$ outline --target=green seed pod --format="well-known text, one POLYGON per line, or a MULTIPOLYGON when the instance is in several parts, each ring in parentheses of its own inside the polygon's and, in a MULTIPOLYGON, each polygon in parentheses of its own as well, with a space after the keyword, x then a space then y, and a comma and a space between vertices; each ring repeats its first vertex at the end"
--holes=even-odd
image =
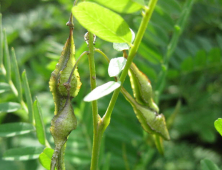
MULTIPOLYGON (((55 70, 52 72, 49 83, 50 91, 51 91, 53 95, 53 99, 55 103, 55 114, 56 114, 61 110, 64 105, 65 102, 68 95, 68 91, 64 85, 68 80, 73 67, 74 66, 76 61, 75 60, 74 56, 75 52, 74 42, 72 29, 70 29, 70 33, 69 37, 66 42, 64 47, 60 58, 59 61, 56 66, 55 70)), ((79 74, 77 69, 75 69, 75 70, 71 76, 70 87, 70 97, 75 97, 78 93, 80 89, 82 83, 81 83, 79 74)))
POLYGON ((132 106, 137 117, 141 125, 145 131, 151 134, 156 134, 161 136, 166 140, 170 140, 170 138, 166 125, 165 118, 163 114, 156 114, 158 113, 154 111, 149 109, 149 107, 141 105, 142 104, 137 103, 137 101, 133 99, 130 95, 126 90, 122 88, 121 90, 122 90, 124 96, 129 102, 132 106))
POLYGON ((152 96, 152 88, 150 80, 147 77, 144 73, 140 71, 134 63, 132 63, 130 68, 128 72, 130 79, 131 85, 133 92, 133 94, 138 104, 139 103, 147 106, 151 109, 157 112, 157 113, 159 112, 159 108, 158 107, 154 102, 152 96))
POLYGON ((74 113, 73 108, 71 104, 71 100, 72 99, 68 98, 64 106, 60 112, 56 115, 54 117, 51 122, 51 124, 50 131, 54 139, 55 143, 56 146, 60 146, 64 144, 67 139, 68 135, 70 134, 72 130, 76 129, 77 124, 77 120, 74 113))

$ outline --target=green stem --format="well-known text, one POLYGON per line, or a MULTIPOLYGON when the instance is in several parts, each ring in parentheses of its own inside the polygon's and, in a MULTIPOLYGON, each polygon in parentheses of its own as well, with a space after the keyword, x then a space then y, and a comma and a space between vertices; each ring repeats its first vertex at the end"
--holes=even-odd
MULTIPOLYGON (((98 114, 98 105, 96 100, 94 101, 92 101, 92 105, 93 123, 93 145, 92 152, 91 165, 90 169, 93 170, 97 170, 99 153, 99 149, 101 141, 101 136, 99 136, 98 129, 98 121, 100 118, 98 114)), ((96 88, 96 73, 95 68, 94 53, 93 38, 93 34, 89 32, 88 33, 88 49, 89 47, 88 57, 90 73, 90 77, 91 89, 92 90, 96 88)))
MULTIPOLYGON (((147 26, 152 14, 154 9, 157 2, 157 0, 150 0, 148 6, 149 7, 146 7, 144 12, 143 14, 143 18, 142 20, 137 34, 133 45, 129 52, 129 56, 128 56, 126 64, 124 69, 121 75, 120 80, 123 85, 124 82, 131 64, 136 53, 138 49, 147 26)), ((114 92, 108 107, 104 116, 103 117, 103 118, 104 127, 103 132, 109 124, 111 115, 112 112, 116 101, 119 94, 121 88, 119 88, 114 91, 114 92)))
POLYGON ((157 81, 156 85, 155 98, 155 102, 158 103, 160 94, 161 94, 164 88, 164 82, 167 74, 169 61, 172 56, 173 52, 174 52, 176 47, 178 43, 179 38, 185 26, 186 22, 188 18, 194 2, 194 0, 187 0, 183 8, 180 19, 178 21, 176 25, 175 23, 173 35, 171 40, 167 47, 167 51, 164 57, 164 63, 162 66, 162 70, 159 75, 157 81))

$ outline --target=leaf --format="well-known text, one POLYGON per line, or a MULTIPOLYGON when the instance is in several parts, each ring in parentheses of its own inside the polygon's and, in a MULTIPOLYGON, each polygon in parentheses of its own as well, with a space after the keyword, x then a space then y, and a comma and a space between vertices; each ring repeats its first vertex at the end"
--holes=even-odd
POLYGON ((20 110, 20 106, 21 107, 19 103, 12 102, 9 102, 5 103, 0 103, 0 113, 5 112, 14 112, 18 110, 19 108, 20 110))
POLYGON ((211 63, 220 63, 221 61, 221 56, 220 49, 218 48, 212 48, 209 53, 207 57, 208 57, 208 62, 211 63))
POLYGON ((4 53, 5 55, 4 60, 4 64, 6 67, 6 75, 8 82, 11 80, 11 68, 10 57, 8 48, 7 37, 5 30, 3 31, 4 35, 4 53))
POLYGON ((36 131, 39 142, 43 145, 45 145, 46 139, 45 130, 42 116, 42 112, 41 108, 37 99, 36 99, 33 104, 34 113, 35 123, 36 131))
MULTIPOLYGON (((113 43, 113 48, 118 51, 129 50, 130 48, 130 46, 126 43, 113 43)), ((132 44, 135 38, 135 34, 132 29, 130 29, 132 34, 132 38, 131 42, 132 44)))
POLYGON ((192 57, 187 57, 181 64, 181 69, 184 71, 192 71, 193 69, 193 61, 192 57))
POLYGON ((222 118, 217 119, 214 123, 214 125, 216 129, 220 134, 222 137, 222 118))
POLYGON ((25 134, 29 133, 35 130, 31 124, 27 123, 23 123, 19 122, 21 123, 9 123, 0 125, 0 137, 9 137, 25 134))
POLYGON ((197 52, 195 58, 194 56, 194 61, 195 65, 193 66, 198 67, 202 67, 206 65, 206 61, 207 57, 206 56, 206 52, 203 50, 201 50, 197 52))
POLYGON ((145 4, 144 0, 131 0, 139 4, 144 5, 145 5, 145 4))
POLYGON ((127 60, 123 57, 117 57, 119 58, 114 58, 110 60, 109 66, 108 69, 108 73, 110 77, 115 77, 119 75, 119 74, 124 68, 127 60))
POLYGON ((124 42, 130 44, 132 35, 128 26, 121 16, 113 12, 112 11, 101 6, 91 2, 84 2, 80 3, 76 6, 72 8, 72 12, 75 17, 80 23, 80 24, 88 30, 102 39, 107 40, 105 41, 120 43, 124 42))
POLYGON ((121 82, 119 81, 117 82, 111 81, 109 82, 108 82, 102 85, 97 87, 86 96, 85 95, 84 101, 88 102, 96 100, 105 96, 109 94, 121 86, 121 82))
POLYGON ((4 153, 3 158, 4 160, 8 160, 12 161, 16 160, 20 161, 29 160, 37 159, 44 148, 45 147, 39 146, 37 147, 25 147, 12 149, 8 150, 4 153))
POLYGON ((3 93, 10 90, 11 89, 9 85, 9 84, 2 82, 0 84, 0 93, 3 93))
POLYGON ((26 102, 27 102, 29 114, 29 122, 32 123, 33 123, 34 119, 33 118, 33 110, 32 103, 32 99, 29 86, 26 74, 26 73, 25 69, 22 74, 22 81, 23 87, 25 91, 26 102))
POLYGON ((40 153, 39 160, 42 166, 48 170, 50 170, 50 166, 51 160, 54 150, 50 148, 45 148, 41 154, 40 153))
POLYGON ((215 164, 211 161, 207 159, 204 159, 200 161, 201 166, 201 170, 220 170, 217 166, 216 164, 215 164))
POLYGON ((116 0, 93 0, 94 2, 98 2, 100 4, 117 12, 122 13, 133 13, 139 10, 143 7, 144 3, 144 2, 141 1, 143 0, 137 0, 131 1, 133 0, 121 0, 121 2, 120 2, 116 0), (138 3, 134 1, 136 1, 140 1, 138 3), (142 4, 143 2, 143 6, 142 4))
POLYGON ((11 49, 12 53, 12 57, 11 59, 12 65, 14 69, 16 84, 16 88, 18 92, 18 95, 19 101, 22 101, 22 88, 20 74, 17 61, 15 53, 14 48, 11 49))
POLYGON ((145 43, 143 42, 142 41, 138 50, 138 52, 139 54, 150 62, 154 64, 159 64, 162 60, 162 56, 158 49, 154 46, 151 44, 145 43))
MULTIPOLYGON (((162 29, 162 27, 161 27, 156 24, 152 22, 150 22, 148 26, 144 35, 144 38, 153 44, 160 46, 166 47, 169 41, 168 35, 166 31, 167 30, 162 29)), ((140 23, 137 20, 138 24, 140 23)))

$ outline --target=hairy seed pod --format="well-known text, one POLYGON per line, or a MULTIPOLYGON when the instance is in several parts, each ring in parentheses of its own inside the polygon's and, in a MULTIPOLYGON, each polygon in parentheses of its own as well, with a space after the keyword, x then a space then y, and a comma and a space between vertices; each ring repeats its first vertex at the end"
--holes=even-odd
POLYGON ((71 132, 72 130, 76 129, 77 124, 77 120, 75 116, 73 108, 71 104, 71 100, 72 99, 68 98, 64 106, 60 112, 56 115, 54 117, 51 122, 51 124, 50 131, 54 139, 56 145, 60 146, 60 145, 64 144, 64 141, 66 141, 68 136, 71 132))
POLYGON ((130 79, 131 86, 133 91, 133 94, 137 103, 148 106, 151 109, 158 113, 159 112, 159 108, 158 107, 154 102, 152 96, 152 88, 150 80, 147 77, 144 73, 140 71, 134 63, 132 63, 128 72, 130 79))
POLYGON ((149 109, 149 107, 139 104, 136 100, 132 98, 128 92, 124 89, 122 87, 121 91, 122 90, 124 96, 129 102, 133 108, 136 115, 141 125, 145 131, 151 134, 156 134, 161 136, 166 140, 170 140, 170 138, 166 125, 165 118, 163 114, 158 114, 158 113, 154 111, 149 109))
MULTIPOLYGON (((55 70, 52 72, 49 83, 50 91, 52 92, 55 105, 55 115, 61 110, 65 103, 66 99, 68 95, 68 91, 64 85, 68 80, 73 67, 74 66, 76 62, 74 57, 75 51, 72 29, 70 29, 70 33, 69 37, 66 42, 64 47, 60 58, 58 63, 57 64, 55 70)), ((81 83, 79 74, 77 69, 76 68, 71 76, 70 87, 70 97, 75 97, 78 93, 80 89, 82 83, 81 83)))

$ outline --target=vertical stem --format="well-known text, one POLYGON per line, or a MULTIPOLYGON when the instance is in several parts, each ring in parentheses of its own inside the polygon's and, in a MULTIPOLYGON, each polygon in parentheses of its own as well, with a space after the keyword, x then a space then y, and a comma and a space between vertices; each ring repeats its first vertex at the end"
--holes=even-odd
MULTIPOLYGON (((90 170, 97 170, 97 167, 99 155, 99 149, 101 141, 101 136, 98 135, 98 107, 97 100, 93 101, 92 100, 92 105, 93 123, 93 146, 92 151, 91 166, 90 170)), ((93 34, 89 32, 88 33, 88 44, 89 50, 88 57, 90 73, 90 77, 91 89, 92 90, 96 88, 96 73, 95 68, 94 53, 93 38, 93 34)))

